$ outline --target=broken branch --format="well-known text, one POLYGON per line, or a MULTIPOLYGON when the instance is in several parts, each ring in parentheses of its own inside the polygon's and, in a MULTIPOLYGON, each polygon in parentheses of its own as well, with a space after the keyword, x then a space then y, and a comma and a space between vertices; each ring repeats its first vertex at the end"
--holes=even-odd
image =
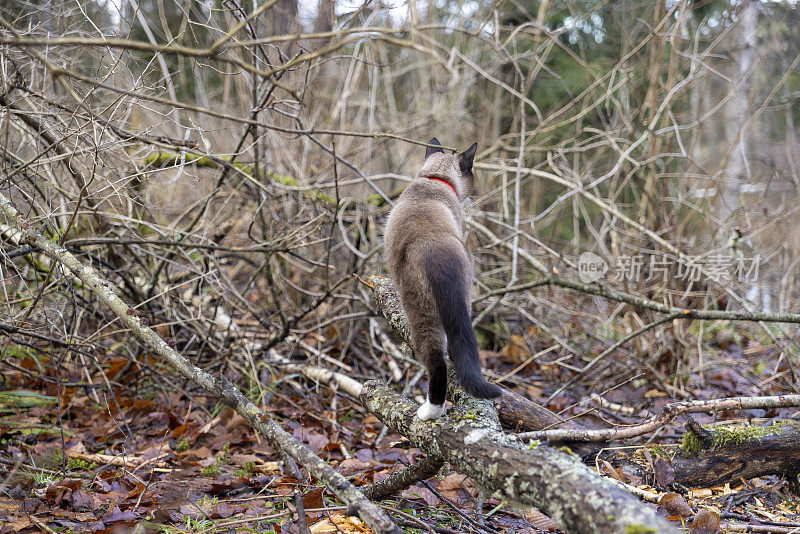
POLYGON ((281 427, 245 397, 223 376, 210 374, 192 364, 174 350, 152 329, 141 321, 129 307, 109 288, 109 284, 91 267, 84 265, 67 250, 32 230, 5 196, 0 193, 0 210, 4 215, 7 223, 20 232, 20 241, 36 246, 54 261, 64 266, 116 314, 122 324, 131 330, 136 337, 157 353, 183 376, 208 391, 243 417, 250 425, 303 466, 333 491, 335 495, 357 512, 360 516, 376 533, 397 534, 402 532, 383 511, 372 503, 342 475, 334 470, 308 448, 281 427))
POLYGON ((784 395, 780 396, 748 397, 739 397, 699 401, 691 401, 671 403, 664 406, 661 413, 648 422, 637 425, 594 430, 580 429, 557 429, 522 433, 517 436, 521 439, 533 439, 553 441, 579 441, 583 442, 598 441, 607 441, 635 437, 652 431, 662 427, 679 416, 688 413, 698 413, 731 410, 776 408, 800 406, 800 395, 784 395))
POLYGON ((416 404, 375 381, 364 384, 361 399, 365 407, 393 430, 405 436, 426 453, 450 462, 456 470, 474 479, 483 487, 497 492, 505 499, 536 507, 549 515, 561 526, 572 532, 631 532, 672 533, 677 531, 652 510, 644 506, 633 496, 589 469, 577 457, 545 445, 526 446, 502 433, 498 416, 491 402, 460 395, 454 397, 454 405, 440 420, 424 422, 416 417, 416 404))

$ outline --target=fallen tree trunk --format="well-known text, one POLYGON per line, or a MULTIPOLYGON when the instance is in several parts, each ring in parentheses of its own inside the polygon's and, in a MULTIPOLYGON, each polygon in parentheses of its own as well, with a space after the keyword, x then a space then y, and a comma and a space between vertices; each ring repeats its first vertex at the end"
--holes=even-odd
POLYGON ((342 475, 334 470, 312 451, 293 436, 285 431, 273 420, 245 397, 223 376, 210 374, 192 364, 168 345, 157 333, 137 317, 133 309, 129 308, 109 287, 108 283, 91 267, 84 265, 67 250, 36 232, 25 222, 9 200, 0 193, 0 213, 4 214, 4 220, 20 233, 14 236, 18 241, 36 246, 54 261, 64 266, 104 303, 111 308, 122 324, 129 328, 136 337, 157 353, 176 370, 193 383, 205 389, 233 409, 277 448, 282 450, 302 465, 361 517, 376 533, 403 534, 385 512, 371 502, 351 483, 342 475))
POLYGON ((782 422, 766 426, 742 426, 727 428, 706 429, 693 420, 689 420, 682 453, 672 459, 675 482, 690 487, 705 487, 721 485, 728 482, 768 475, 782 475, 793 481, 800 472, 800 422, 782 422))
POLYGON ((562 527, 573 533, 676 533, 676 529, 632 495, 588 468, 575 456, 542 444, 527 446, 503 433, 497 413, 492 402, 457 394, 453 398, 454 404, 440 420, 424 422, 416 417, 416 404, 376 381, 365 383, 361 393, 361 401, 367 409, 393 430, 407 437, 415 445, 432 457, 445 459, 458 471, 474 479, 486 489, 498 492, 502 498, 538 508, 550 516, 562 527))

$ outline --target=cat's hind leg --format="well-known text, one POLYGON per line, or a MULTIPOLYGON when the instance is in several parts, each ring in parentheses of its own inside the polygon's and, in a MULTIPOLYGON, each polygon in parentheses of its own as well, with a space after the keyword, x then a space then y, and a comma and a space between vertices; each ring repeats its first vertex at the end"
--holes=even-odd
POLYGON ((426 421, 439 418, 443 414, 447 388, 447 370, 445 356, 445 342, 444 331, 426 326, 419 329, 412 328, 412 344, 418 359, 425 365, 428 376, 428 389, 426 401, 417 411, 417 415, 421 420, 426 421))

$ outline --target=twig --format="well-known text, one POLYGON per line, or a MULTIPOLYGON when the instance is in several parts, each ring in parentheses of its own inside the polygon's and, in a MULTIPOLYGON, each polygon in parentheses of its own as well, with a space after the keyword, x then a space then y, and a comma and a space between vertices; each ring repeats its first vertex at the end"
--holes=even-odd
POLYGON ((468 523, 478 530, 482 530, 494 534, 498 534, 497 530, 482 524, 474 518, 470 517, 467 513, 463 511, 451 501, 445 497, 428 483, 426 480, 421 480, 422 484, 438 498, 446 504, 468 523))
POLYGON ((632 426, 593 430, 557 429, 522 433, 517 435, 521 439, 529 440, 572 441, 605 441, 635 437, 650 432, 663 426, 682 414, 732 410, 795 407, 800 406, 800 395, 785 395, 781 396, 749 397, 739 397, 701 401, 691 401, 666 404, 661 413, 648 422, 632 426))
POLYGON ((123 301, 111 290, 104 286, 104 281, 92 267, 85 266, 63 247, 46 239, 40 234, 32 232, 8 199, 0 193, 0 209, 8 223, 21 232, 21 241, 37 246, 55 262, 64 266, 116 314, 122 324, 129 328, 135 336, 157 353, 182 375, 194 383, 202 387, 232 408, 277 447, 282 449, 329 487, 344 502, 357 511, 363 520, 376 532, 398 534, 402 532, 386 514, 370 502, 356 487, 290 434, 285 431, 273 420, 245 397, 221 374, 212 375, 195 366, 174 350, 152 329, 141 321, 123 301))
POLYGON ((456 397, 452 408, 441 418, 433 422, 422 422, 416 415, 416 404, 373 380, 365 384, 360 398, 365 407, 389 427, 405 436, 426 453, 444 458, 458 471, 470 477, 487 490, 499 492, 502 498, 537 507, 558 522, 560 526, 575 532, 630 532, 637 528, 641 531, 671 533, 677 531, 652 510, 641 505, 637 499, 600 476, 580 462, 578 458, 544 445, 529 447, 507 437, 501 430, 498 417, 491 402, 462 395, 456 397))
POLYGON ((444 464, 444 460, 438 457, 432 456, 427 456, 406 467, 382 480, 362 489, 365 496, 373 501, 381 500, 396 494, 405 489, 418 482, 423 481, 435 475, 444 464))
POLYGON ((585 366, 581 370, 578 374, 569 381, 558 388, 555 392, 550 395, 549 399, 553 399, 561 392, 584 376, 594 365, 618 349, 624 344, 636 337, 660 325, 680 317, 686 312, 676 312, 652 322, 638 329, 614 344, 610 346, 595 357, 585 366))

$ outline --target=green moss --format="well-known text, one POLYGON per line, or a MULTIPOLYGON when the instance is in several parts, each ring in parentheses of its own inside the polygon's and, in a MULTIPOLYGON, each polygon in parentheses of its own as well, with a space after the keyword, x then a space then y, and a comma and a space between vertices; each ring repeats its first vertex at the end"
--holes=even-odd
POLYGON ((69 458, 65 467, 69 470, 93 470, 97 468, 97 464, 94 462, 90 462, 82 459, 74 458, 69 458))
POLYGON ((253 475, 257 472, 257 467, 254 461, 248 461, 243 464, 241 468, 235 472, 236 475, 246 477, 253 475))
MULTIPOLYGON (((165 151, 148 154, 143 158, 143 162, 147 165, 154 167, 164 167, 178 165, 182 163, 190 163, 200 167, 219 168, 219 163, 215 160, 231 161, 232 157, 227 155, 215 156, 214 158, 190 152, 180 153, 165 151)), ((252 175, 252 166, 233 161, 232 165, 237 168, 252 175)))
POLYGON ((267 175, 270 179, 276 183, 286 186, 293 187, 297 187, 299 186, 297 182, 293 177, 267 171, 267 175))
POLYGON ((783 422, 777 422, 771 425, 765 426, 756 426, 744 425, 729 427, 722 427, 714 431, 714 447, 739 444, 752 440, 762 439, 767 436, 776 434, 789 428, 792 429, 799 427, 797 423, 787 421, 783 422))
POLYGON ((26 347, 22 347, 18 345, 14 345, 12 344, 5 349, 1 354, 5 357, 12 357, 18 359, 23 359, 27 356, 34 357, 34 353, 32 349, 26 347))
POLYGON ((213 497, 206 495, 196 503, 200 506, 213 507, 218 505, 219 501, 218 497, 213 497))
POLYGON ((479 420, 479 415, 474 411, 476 410, 468 410, 461 415, 457 418, 461 421, 475 421, 479 420))
POLYGON ((218 465, 215 464, 205 467, 200 471, 201 475, 208 476, 217 476, 221 474, 221 470, 218 465))
POLYGON ((688 430, 684 433, 681 448, 685 454, 690 456, 698 454, 703 448, 703 444, 697 435, 692 430, 688 430))
POLYGON ((189 448, 189 442, 188 438, 184 438, 178 445, 176 449, 177 452, 184 452, 188 450, 189 448))
POLYGON ((711 433, 712 439, 710 446, 706 446, 694 432, 688 431, 684 434, 681 448, 685 454, 689 456, 698 454, 705 449, 711 450, 722 447, 741 444, 753 440, 758 440, 788 430, 793 430, 800 426, 797 422, 784 421, 765 426, 758 426, 742 425, 726 427, 713 428, 703 425, 711 433))
POLYGON ((367 198, 367 202, 370 204, 374 205, 376 207, 381 207, 385 202, 383 198, 380 194, 374 193, 376 194, 369 195, 367 198))
POLYGON ((571 455, 575 455, 575 454, 571 449, 571 448, 565 445, 561 447, 560 446, 559 450, 566 453, 567 454, 571 455))
POLYGON ((541 443, 539 440, 531 440, 529 444, 528 445, 528 449, 532 450, 533 449, 538 446, 542 444, 541 443))
POLYGON ((222 453, 217 459, 217 464, 222 465, 226 465, 230 463, 231 459, 230 443, 226 443, 222 449, 222 453))
POLYGON ((648 527, 643 525, 637 524, 627 525, 625 531, 626 534, 649 534, 656 533, 657 529, 653 527, 648 527))
POLYGON ((669 459, 672 457, 667 450, 663 446, 659 445, 652 445, 648 450, 653 456, 660 457, 669 459))

